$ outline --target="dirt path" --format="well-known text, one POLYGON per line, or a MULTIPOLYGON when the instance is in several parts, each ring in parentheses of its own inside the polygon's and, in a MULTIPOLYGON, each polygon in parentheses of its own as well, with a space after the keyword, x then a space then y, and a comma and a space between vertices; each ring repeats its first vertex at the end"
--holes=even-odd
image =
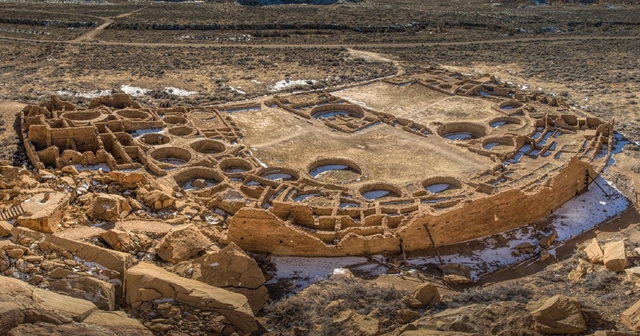
MULTIPOLYGON (((94 29, 68 42, 71 43, 76 43, 89 40, 93 40, 99 34, 107 27, 115 21, 109 18, 103 17, 95 17, 102 19, 104 22, 100 25, 94 29)), ((128 16, 147 8, 148 7, 144 7, 139 9, 126 13, 121 14, 116 16, 115 18, 120 18, 128 16)))
POLYGON ((24 42, 51 43, 83 44, 90 41, 96 44, 114 46, 155 47, 171 47, 220 48, 266 48, 270 49, 283 48, 315 49, 324 48, 346 48, 355 49, 378 48, 407 48, 418 47, 441 46, 471 45, 484 44, 526 43, 539 42, 575 41, 592 40, 639 40, 640 36, 608 37, 603 36, 599 37, 589 36, 576 36, 574 37, 524 38, 513 39, 491 40, 452 42, 405 43, 364 43, 342 44, 232 44, 194 43, 156 43, 134 42, 122 42, 89 40, 89 41, 76 39, 65 41, 4 37, 0 37, 0 40, 4 40, 24 42))
POLYGON ((398 70, 396 76, 403 75, 405 71, 400 62, 386 57, 382 54, 360 50, 356 50, 351 48, 347 48, 347 49, 353 57, 358 57, 380 61, 393 63, 398 70))

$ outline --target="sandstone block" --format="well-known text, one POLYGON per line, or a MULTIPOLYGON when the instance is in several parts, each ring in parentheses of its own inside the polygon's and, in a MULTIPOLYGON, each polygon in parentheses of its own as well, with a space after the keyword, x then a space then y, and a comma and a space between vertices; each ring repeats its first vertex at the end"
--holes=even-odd
POLYGON ((575 299, 561 295, 557 295, 541 302, 540 300, 541 305, 530 313, 535 321, 534 327, 536 331, 548 334, 562 334, 581 333, 586 331, 586 323, 582 315, 580 303, 575 299))
POLYGON ((626 267, 627 263, 627 257, 625 249, 624 241, 618 241, 605 244, 603 256, 603 261, 607 269, 611 271, 619 272, 623 271, 626 267))
POLYGON ((195 259, 190 267, 193 271, 192 278, 214 286, 226 289, 230 291, 242 294, 247 298, 254 314, 261 310, 263 305, 269 298, 268 291, 264 285, 266 280, 260 268, 255 260, 248 255, 234 243, 232 243, 222 249, 214 252, 209 252, 205 255, 199 258, 195 259))
POLYGON ((586 246, 585 250, 584 250, 591 263, 598 263, 603 262, 603 256, 604 258, 603 252, 599 244, 595 238, 594 238, 589 245, 586 246))
POLYGON ((250 333, 257 330, 257 324, 248 301, 245 296, 212 286, 196 280, 186 279, 151 264, 141 263, 127 271, 126 290, 127 302, 134 307, 138 307, 144 302, 142 297, 148 298, 148 290, 152 289, 161 294, 161 298, 173 299, 181 303, 200 309, 214 311, 221 314, 232 324, 245 333, 250 333))
POLYGON ((11 234, 11 230, 13 227, 14 226, 5 221, 0 221, 0 237, 5 237, 10 235, 11 234))
POLYGON ((177 262, 186 260, 198 254, 211 244, 207 237, 202 234, 194 225, 187 225, 173 230, 165 235, 155 248, 157 254, 163 259, 170 262, 177 262))
POLYGON ((640 300, 626 310, 621 314, 621 322, 632 331, 640 332, 640 300))
POLYGON ((94 303, 99 309, 111 311, 115 309, 115 288, 111 283, 105 282, 89 276, 70 279, 66 279, 50 282, 50 289, 59 293, 63 293, 72 297, 84 299, 88 300, 94 303))
POLYGON ((437 287, 430 283, 426 283, 417 287, 414 293, 413 292, 413 297, 419 301, 424 305, 429 305, 436 304, 440 302, 440 295, 437 287))
POLYGON ((137 234, 121 230, 113 229, 101 233, 100 236, 106 241, 109 246, 118 251, 133 253, 131 252, 143 252, 152 246, 152 240, 143 234, 137 234))

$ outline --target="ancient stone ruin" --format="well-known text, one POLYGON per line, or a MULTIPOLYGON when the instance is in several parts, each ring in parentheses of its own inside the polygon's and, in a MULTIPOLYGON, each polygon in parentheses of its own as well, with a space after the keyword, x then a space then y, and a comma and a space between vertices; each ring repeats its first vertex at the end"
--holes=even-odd
MULTIPOLYGON (((267 97, 242 103, 202 107, 144 108, 123 93, 94 100, 86 110, 55 98, 38 106, 32 104, 23 109, 22 129, 26 152, 32 164, 38 169, 102 169, 117 178, 117 172, 145 171, 154 175, 173 192, 190 197, 226 222, 220 243, 235 243, 244 250, 294 256, 343 256, 419 250, 478 238, 526 225, 547 215, 587 188, 590 178, 597 176, 611 156, 613 122, 582 116, 559 97, 524 92, 491 76, 463 76, 438 69, 326 91, 314 91, 267 97), (411 108, 397 108, 379 100, 378 94, 399 105, 418 99, 411 108)), ((24 226, 52 233, 57 225, 55 216, 43 220, 21 216, 24 226)), ((174 198, 156 191, 147 205, 158 210, 172 206, 174 198)), ((129 205, 116 198, 99 203, 105 210, 116 209, 114 218, 129 205)))

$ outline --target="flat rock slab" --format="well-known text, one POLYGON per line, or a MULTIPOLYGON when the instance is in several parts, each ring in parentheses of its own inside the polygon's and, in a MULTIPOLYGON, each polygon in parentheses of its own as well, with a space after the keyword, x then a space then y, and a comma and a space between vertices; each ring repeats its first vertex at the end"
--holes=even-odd
POLYGON ((244 332, 249 333, 257 330, 257 324, 247 298, 243 295, 212 286, 199 281, 180 277, 161 268, 147 263, 141 263, 127 271, 126 290, 127 302, 134 308, 140 306, 143 302, 162 298, 175 300, 181 303, 204 310, 212 310, 222 315, 232 324, 244 332))

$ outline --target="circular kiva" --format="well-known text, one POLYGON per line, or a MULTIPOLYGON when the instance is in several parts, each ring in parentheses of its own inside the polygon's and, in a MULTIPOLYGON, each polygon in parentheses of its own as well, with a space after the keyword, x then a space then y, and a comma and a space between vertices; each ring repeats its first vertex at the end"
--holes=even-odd
POLYGON ((243 159, 235 158, 228 158, 222 160, 219 164, 219 168, 226 174, 230 176, 234 176, 253 172, 254 166, 248 161, 243 159))
POLYGON ((222 153, 226 151, 226 145, 219 141, 208 139, 204 139, 202 140, 198 140, 190 144, 190 147, 195 151, 202 154, 218 154, 222 153))
POLYGON ((397 198, 402 197, 404 193, 401 188, 390 184, 384 183, 373 183, 362 186, 358 191, 361 196, 367 200, 372 201, 384 198, 397 198))
POLYGON ((463 184, 457 179, 453 177, 447 176, 437 176, 426 179, 421 182, 422 185, 425 190, 432 194, 436 194, 451 190, 463 188, 463 184))
POLYGON ((316 160, 308 165, 306 171, 312 178, 326 182, 333 183, 346 183, 354 181, 364 175, 364 172, 362 168, 352 160, 344 158, 322 158, 316 160))
POLYGON ((189 167, 181 170, 172 177, 175 181, 183 190, 188 191, 200 190, 210 188, 224 182, 224 178, 217 170, 206 167, 189 167))
POLYGON ((143 111, 137 110, 126 109, 124 110, 119 110, 115 113, 119 116, 127 119, 145 121, 143 120, 148 120, 152 119, 152 115, 148 113, 143 111))
POLYGON ((171 141, 171 137, 165 134, 155 133, 147 133, 140 137, 139 140, 144 143, 148 145, 163 145, 168 143, 171 141))
POLYGON ((510 130, 518 128, 524 124, 524 120, 516 117, 508 117, 504 116, 506 117, 501 117, 495 118, 489 121, 489 124, 491 128, 496 129, 510 129, 510 130))
POLYGON ((515 143, 514 138, 505 136, 506 137, 493 137, 485 139, 482 143, 482 147, 486 150, 498 151, 513 150, 515 143))
POLYGON ((84 111, 80 112, 66 112, 61 114, 60 117, 77 123, 79 122, 84 123, 105 121, 109 116, 108 114, 103 114, 99 111, 84 111))
POLYGON ((504 101, 499 104, 498 107, 502 110, 508 111, 509 110, 514 110, 523 106, 523 103, 519 101, 515 100, 507 100, 509 101, 504 101))
POLYGON ((441 125, 437 128, 437 134, 446 139, 451 140, 468 140, 481 138, 487 135, 487 129, 483 126, 478 124, 467 122, 455 122, 441 125))
POLYGON ((189 121, 185 118, 180 116, 167 116, 163 118, 163 120, 164 122, 170 124, 187 124, 188 122, 189 121))
POLYGON ((162 163, 171 165, 176 166, 182 165, 188 163, 192 159, 192 155, 190 151, 186 149, 178 147, 161 147, 153 150, 149 155, 155 160, 162 163))
POLYGON ((186 136, 191 135, 195 133, 195 129, 187 126, 178 126, 169 129, 168 132, 173 135, 178 136, 186 136))
POLYGON ((299 180, 300 176, 299 172, 294 169, 282 167, 268 167, 270 168, 265 168, 260 171, 257 175, 261 177, 269 180, 278 181, 295 181, 299 180))
POLYGON ((350 104, 328 104, 314 107, 310 112, 311 117, 318 119, 325 119, 334 118, 338 116, 356 118, 360 118, 364 117, 364 113, 363 109, 359 106, 350 104))

